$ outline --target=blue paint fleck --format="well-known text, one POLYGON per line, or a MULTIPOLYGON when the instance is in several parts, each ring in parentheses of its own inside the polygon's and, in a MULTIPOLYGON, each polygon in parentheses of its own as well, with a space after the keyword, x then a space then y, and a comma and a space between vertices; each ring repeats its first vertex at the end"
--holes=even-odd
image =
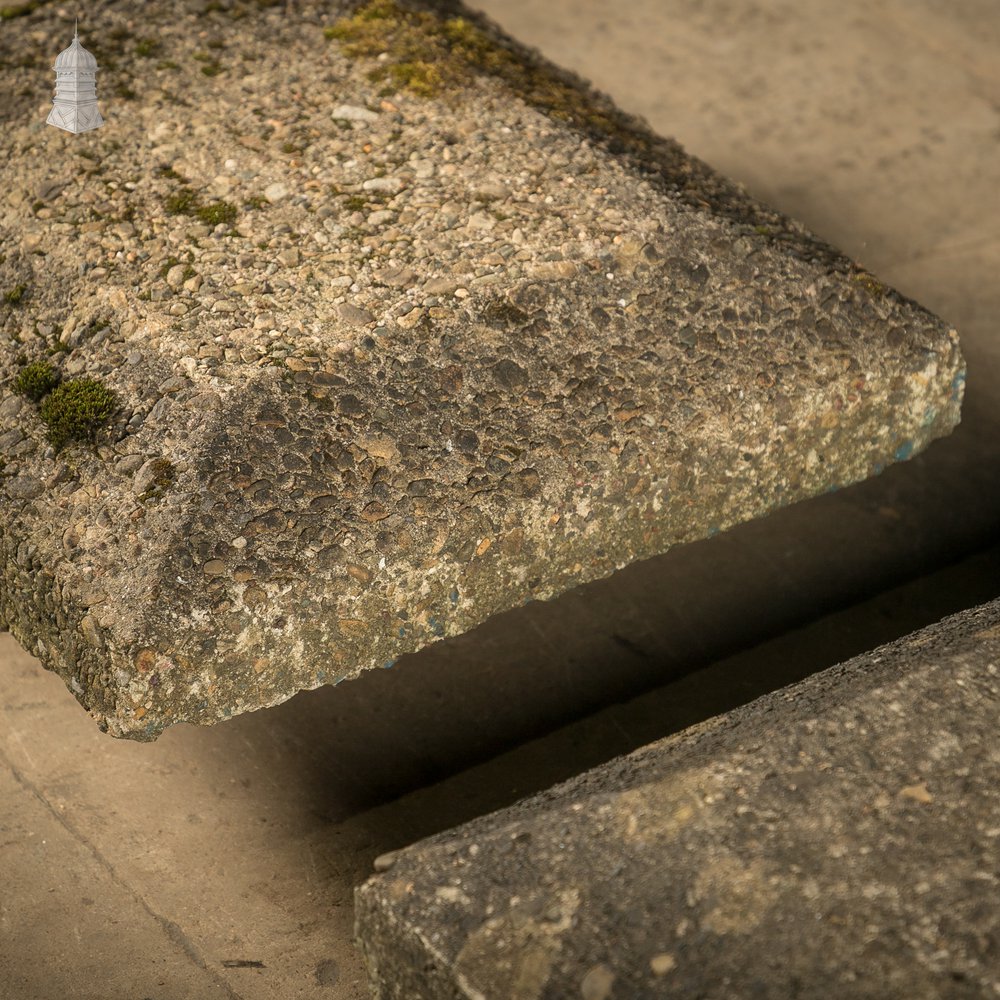
POLYGON ((883 471, 884 467, 883 463, 874 463, 873 468, 873 475, 878 475, 883 471))
POLYGON ((401 626, 398 631, 398 635, 401 639, 405 636, 405 627, 401 626))
POLYGON ((391 659, 384 662, 382 666, 383 669, 388 669, 393 667, 396 662, 396 659, 391 659))
POLYGON ((457 588, 453 588, 449 594, 449 598, 452 604, 457 604, 459 595, 457 588))
POLYGON ((432 632, 436 636, 444 636, 444 624, 435 617, 428 617, 428 624, 432 632))
POLYGON ((709 526, 708 533, 707 537, 713 537, 719 534, 720 530, 718 526, 709 526))
POLYGON ((904 461, 910 458, 913 452, 914 446, 913 442, 908 440, 897 448, 894 454, 894 458, 898 461, 904 461))
POLYGON ((964 368, 954 376, 951 385, 951 389, 950 402, 954 402, 958 401, 962 394, 964 385, 966 381, 966 372, 964 368))

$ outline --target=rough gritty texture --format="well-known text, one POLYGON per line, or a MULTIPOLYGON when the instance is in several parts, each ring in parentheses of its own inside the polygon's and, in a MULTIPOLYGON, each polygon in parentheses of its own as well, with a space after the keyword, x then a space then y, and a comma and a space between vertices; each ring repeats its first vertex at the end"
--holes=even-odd
MULTIPOLYGON (((4 23, 2 86, 17 95, 4 113, 3 148, 11 188, 0 216, 0 290, 25 287, 16 302, 0 303, 0 447, 3 451, 0 618, 114 735, 150 739, 175 721, 212 722, 375 667, 529 599, 538 599, 793 501, 867 477, 951 429, 957 420, 963 374, 955 333, 832 250, 557 71, 504 43, 503 73, 475 72, 455 91, 427 97, 369 79, 377 59, 349 55, 321 30, 350 9, 340 3, 306 4, 295 19, 270 9, 248 18, 242 5, 146 4, 156 53, 131 80, 108 45, 97 87, 108 126, 78 138, 43 127, 36 95, 50 85, 46 63, 29 55, 40 41, 57 51, 66 27, 50 5, 4 23), (50 354, 62 377, 100 377, 122 404, 94 446, 49 447, 35 405, 11 390, 20 366, 50 354), (532 73, 510 77, 511 53, 532 73)), ((104 11, 126 45, 128 4, 107 3, 104 11)), ((426 31, 459 12, 449 4, 426 31)))
POLYGON ((1000 997, 1000 753, 995 736, 1000 706, 1000 601, 969 611, 599 768, 524 803, 415 845, 376 865, 389 868, 357 893, 357 931, 376 997, 413 1000, 662 997, 1000 997))

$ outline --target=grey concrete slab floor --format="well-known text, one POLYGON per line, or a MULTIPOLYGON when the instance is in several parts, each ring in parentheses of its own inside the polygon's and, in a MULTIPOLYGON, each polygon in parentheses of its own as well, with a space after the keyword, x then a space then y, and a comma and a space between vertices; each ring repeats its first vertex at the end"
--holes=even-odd
MULTIPOLYGON (((352 937, 352 892, 378 854, 497 807, 693 721, 668 709, 703 699, 707 682, 697 667, 978 547, 997 530, 1000 488, 999 362, 1000 170, 1000 8, 990 2, 759 2, 739 5, 662 0, 491 1, 480 5, 518 37, 589 77, 629 109, 834 243, 959 328, 970 374, 962 424, 952 437, 877 479, 648 562, 547 605, 531 606, 357 683, 300 697, 281 708, 200 731, 181 726, 151 748, 117 743, 99 735, 58 681, 7 639, 0 652, 0 746, 5 774, 0 814, 0 996, 38 1000, 66 997, 168 1000, 190 996, 360 998, 367 995, 352 937), (686 673, 691 679, 529 744, 439 785, 432 780, 599 706, 686 673), (428 785, 389 806, 365 810, 381 798, 428 785), (477 684, 457 684, 472 669, 477 684)), ((891 614, 873 611, 863 629, 850 614, 827 619, 802 647, 802 672, 854 654, 933 619, 905 620, 916 600, 910 591, 891 614)), ((955 577, 931 587, 923 613, 941 615, 987 599, 997 564, 985 561, 965 593, 955 577)), ((773 659, 762 653, 729 661, 726 686, 752 698, 754 677, 774 672, 773 659)), ((695 719, 732 706, 721 699, 698 707, 695 719)))

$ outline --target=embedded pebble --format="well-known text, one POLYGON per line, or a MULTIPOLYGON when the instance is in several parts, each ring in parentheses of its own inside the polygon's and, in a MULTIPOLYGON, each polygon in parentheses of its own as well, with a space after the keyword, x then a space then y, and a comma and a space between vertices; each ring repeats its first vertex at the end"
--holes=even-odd
POLYGON ((288 197, 289 193, 288 188, 282 183, 276 182, 266 186, 263 193, 268 202, 274 203, 278 202, 288 197))
POLYGON ((403 182, 400 178, 388 176, 369 178, 364 181, 362 186, 365 191, 370 191, 388 193, 397 193, 402 190, 404 186, 403 182))
POLYGON ((346 104, 341 104, 332 110, 331 116, 335 121, 336 119, 358 122, 374 122, 378 120, 378 114, 366 108, 354 105, 346 104))
POLYGON ((357 307, 348 303, 343 303, 337 306, 337 312, 341 319, 347 323, 353 325, 367 325, 374 321, 374 318, 370 312, 365 309, 357 307))

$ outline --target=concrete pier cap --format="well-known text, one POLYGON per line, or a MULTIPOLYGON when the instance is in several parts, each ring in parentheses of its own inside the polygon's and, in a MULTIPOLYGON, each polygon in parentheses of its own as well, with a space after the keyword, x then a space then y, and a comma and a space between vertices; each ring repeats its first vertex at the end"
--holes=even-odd
POLYGON ((377 1000, 505 1000, 510 997, 650 1000, 669 997, 868 998, 994 997, 1000 995, 1000 874, 996 868, 1000 835, 1000 758, 995 737, 1000 700, 1000 601, 948 619, 590 771, 539 795, 376 860, 376 874, 356 892, 357 937, 377 1000))
MULTIPOLYGON (((0 506, 0 623, 61 677, 102 728, 115 736, 150 741, 175 722, 209 724, 378 667, 529 600, 540 600, 787 504, 860 481, 918 452, 958 423, 964 372, 956 331, 784 216, 751 199, 742 189, 457 4, 412 5, 335 3, 316 63, 335 83, 286 97, 313 127, 309 167, 277 157, 260 135, 230 136, 135 118, 101 130, 103 179, 124 187, 139 163, 156 181, 128 196, 163 251, 145 258, 138 225, 119 222, 114 233, 125 259, 93 281, 70 238, 12 206, 0 218, 0 242, 15 249, 0 262, 0 290, 23 290, 0 306, 0 506), (205 165, 231 162, 248 168, 220 181, 205 165), (306 112, 305 92, 322 106, 306 112)), ((40 170, 18 125, 2 136, 10 175, 40 170)), ((245 99, 236 76, 212 76, 213 99, 235 112, 245 99)), ((234 25, 246 46, 263 43, 251 17, 234 25)))

